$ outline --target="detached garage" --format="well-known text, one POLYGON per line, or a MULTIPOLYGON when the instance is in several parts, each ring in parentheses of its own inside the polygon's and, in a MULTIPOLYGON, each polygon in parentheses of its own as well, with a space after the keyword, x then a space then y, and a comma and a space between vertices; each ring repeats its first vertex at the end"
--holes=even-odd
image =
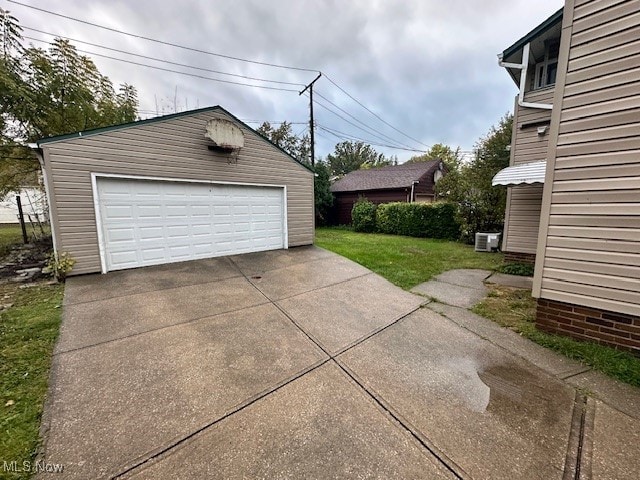
POLYGON ((72 274, 102 272, 219 256, 285 248, 314 243, 314 177, 311 171, 222 108, 217 106, 162 117, 40 140, 37 149, 42 164, 50 209, 54 247, 57 252, 68 252, 76 261, 72 274))

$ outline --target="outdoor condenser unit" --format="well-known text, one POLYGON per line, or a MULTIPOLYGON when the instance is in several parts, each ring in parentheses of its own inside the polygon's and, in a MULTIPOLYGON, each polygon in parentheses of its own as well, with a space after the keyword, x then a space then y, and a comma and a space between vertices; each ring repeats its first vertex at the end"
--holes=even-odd
POLYGON ((499 250, 500 233, 476 233, 475 240, 475 251, 490 252, 499 250))

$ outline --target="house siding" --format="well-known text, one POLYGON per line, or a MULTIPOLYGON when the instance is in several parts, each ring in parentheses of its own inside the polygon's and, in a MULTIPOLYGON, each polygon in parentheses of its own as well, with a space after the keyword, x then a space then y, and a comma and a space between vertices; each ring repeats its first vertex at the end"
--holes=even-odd
POLYGON ((552 144, 549 152, 533 295, 541 299, 588 307, 635 317, 640 316, 640 44, 637 33, 640 18, 640 1, 568 0, 565 8, 559 68, 563 88, 555 100, 552 124, 552 144))
MULTIPOLYGON (((542 186, 535 184, 508 187, 502 250, 508 254, 506 259, 512 259, 519 258, 517 254, 535 255, 536 251, 540 218, 540 210, 542 198, 542 186)), ((514 123, 512 133, 512 144, 510 166, 542 160, 546 159, 549 137, 548 132, 544 135, 538 135, 537 127, 551 121, 551 110, 523 107, 519 105, 516 98, 514 109, 514 123)), ((525 97, 526 102, 553 104, 554 87, 549 87, 543 89, 526 92, 525 97)))
POLYGON ((210 110, 152 123, 137 125, 84 137, 60 140, 42 145, 52 204, 52 214, 55 224, 55 245, 58 250, 69 252, 77 261, 72 274, 96 272, 101 270, 91 179, 91 173, 99 173, 210 181, 283 185, 287 187, 288 246, 313 244, 314 215, 313 174, 243 125, 238 124, 245 135, 245 145, 240 151, 236 163, 229 161, 230 156, 218 154, 207 149, 209 142, 204 136, 206 121, 216 118, 235 120, 220 110, 210 110))

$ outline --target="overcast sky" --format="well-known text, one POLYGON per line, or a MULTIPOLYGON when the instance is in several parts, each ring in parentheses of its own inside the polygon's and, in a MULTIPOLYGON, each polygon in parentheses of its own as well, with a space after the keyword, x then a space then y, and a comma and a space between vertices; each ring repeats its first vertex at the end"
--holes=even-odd
MULTIPOLYGON (((496 55, 563 6, 563 0, 384 0, 296 0, 127 0, 19 0, 25 4, 117 29, 193 48, 261 62, 319 70, 376 114, 418 143, 379 121, 323 77, 315 85, 315 91, 371 128, 367 133, 353 126, 316 104, 317 156, 326 156, 340 140, 322 128, 385 144, 398 143, 418 149, 440 142, 467 150, 507 112, 511 112, 517 88, 504 70, 498 66, 496 55)), ((295 93, 231 85, 142 67, 91 55, 101 72, 117 83, 127 82, 137 87, 142 118, 174 111, 174 101, 178 111, 219 104, 244 121, 308 121, 308 98, 295 93)), ((284 82, 307 84, 315 78, 316 73, 257 65, 189 51, 118 34, 1 0, 2 7, 11 11, 24 26, 117 49, 201 68, 284 82)), ((204 76, 296 90, 302 87, 256 81, 199 71, 103 50, 97 47, 76 43, 79 49, 204 76)), ((374 147, 387 154, 397 154, 402 162, 414 153, 383 147, 374 147)), ((316 95, 317 100, 356 125, 362 125, 316 95)), ((25 30, 23 34, 48 41, 53 37, 25 30)), ((294 133, 303 133, 307 127, 303 123, 294 125, 294 133)))

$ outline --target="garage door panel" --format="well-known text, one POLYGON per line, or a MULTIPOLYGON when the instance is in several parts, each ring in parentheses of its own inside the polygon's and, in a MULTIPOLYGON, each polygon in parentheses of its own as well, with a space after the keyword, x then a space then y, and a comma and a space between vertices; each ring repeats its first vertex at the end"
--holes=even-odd
POLYGON ((97 184, 102 235, 107 270, 111 270, 262 250, 283 248, 285 244, 284 237, 284 193, 282 188, 188 183, 190 182, 149 181, 108 178, 99 178, 97 184))

